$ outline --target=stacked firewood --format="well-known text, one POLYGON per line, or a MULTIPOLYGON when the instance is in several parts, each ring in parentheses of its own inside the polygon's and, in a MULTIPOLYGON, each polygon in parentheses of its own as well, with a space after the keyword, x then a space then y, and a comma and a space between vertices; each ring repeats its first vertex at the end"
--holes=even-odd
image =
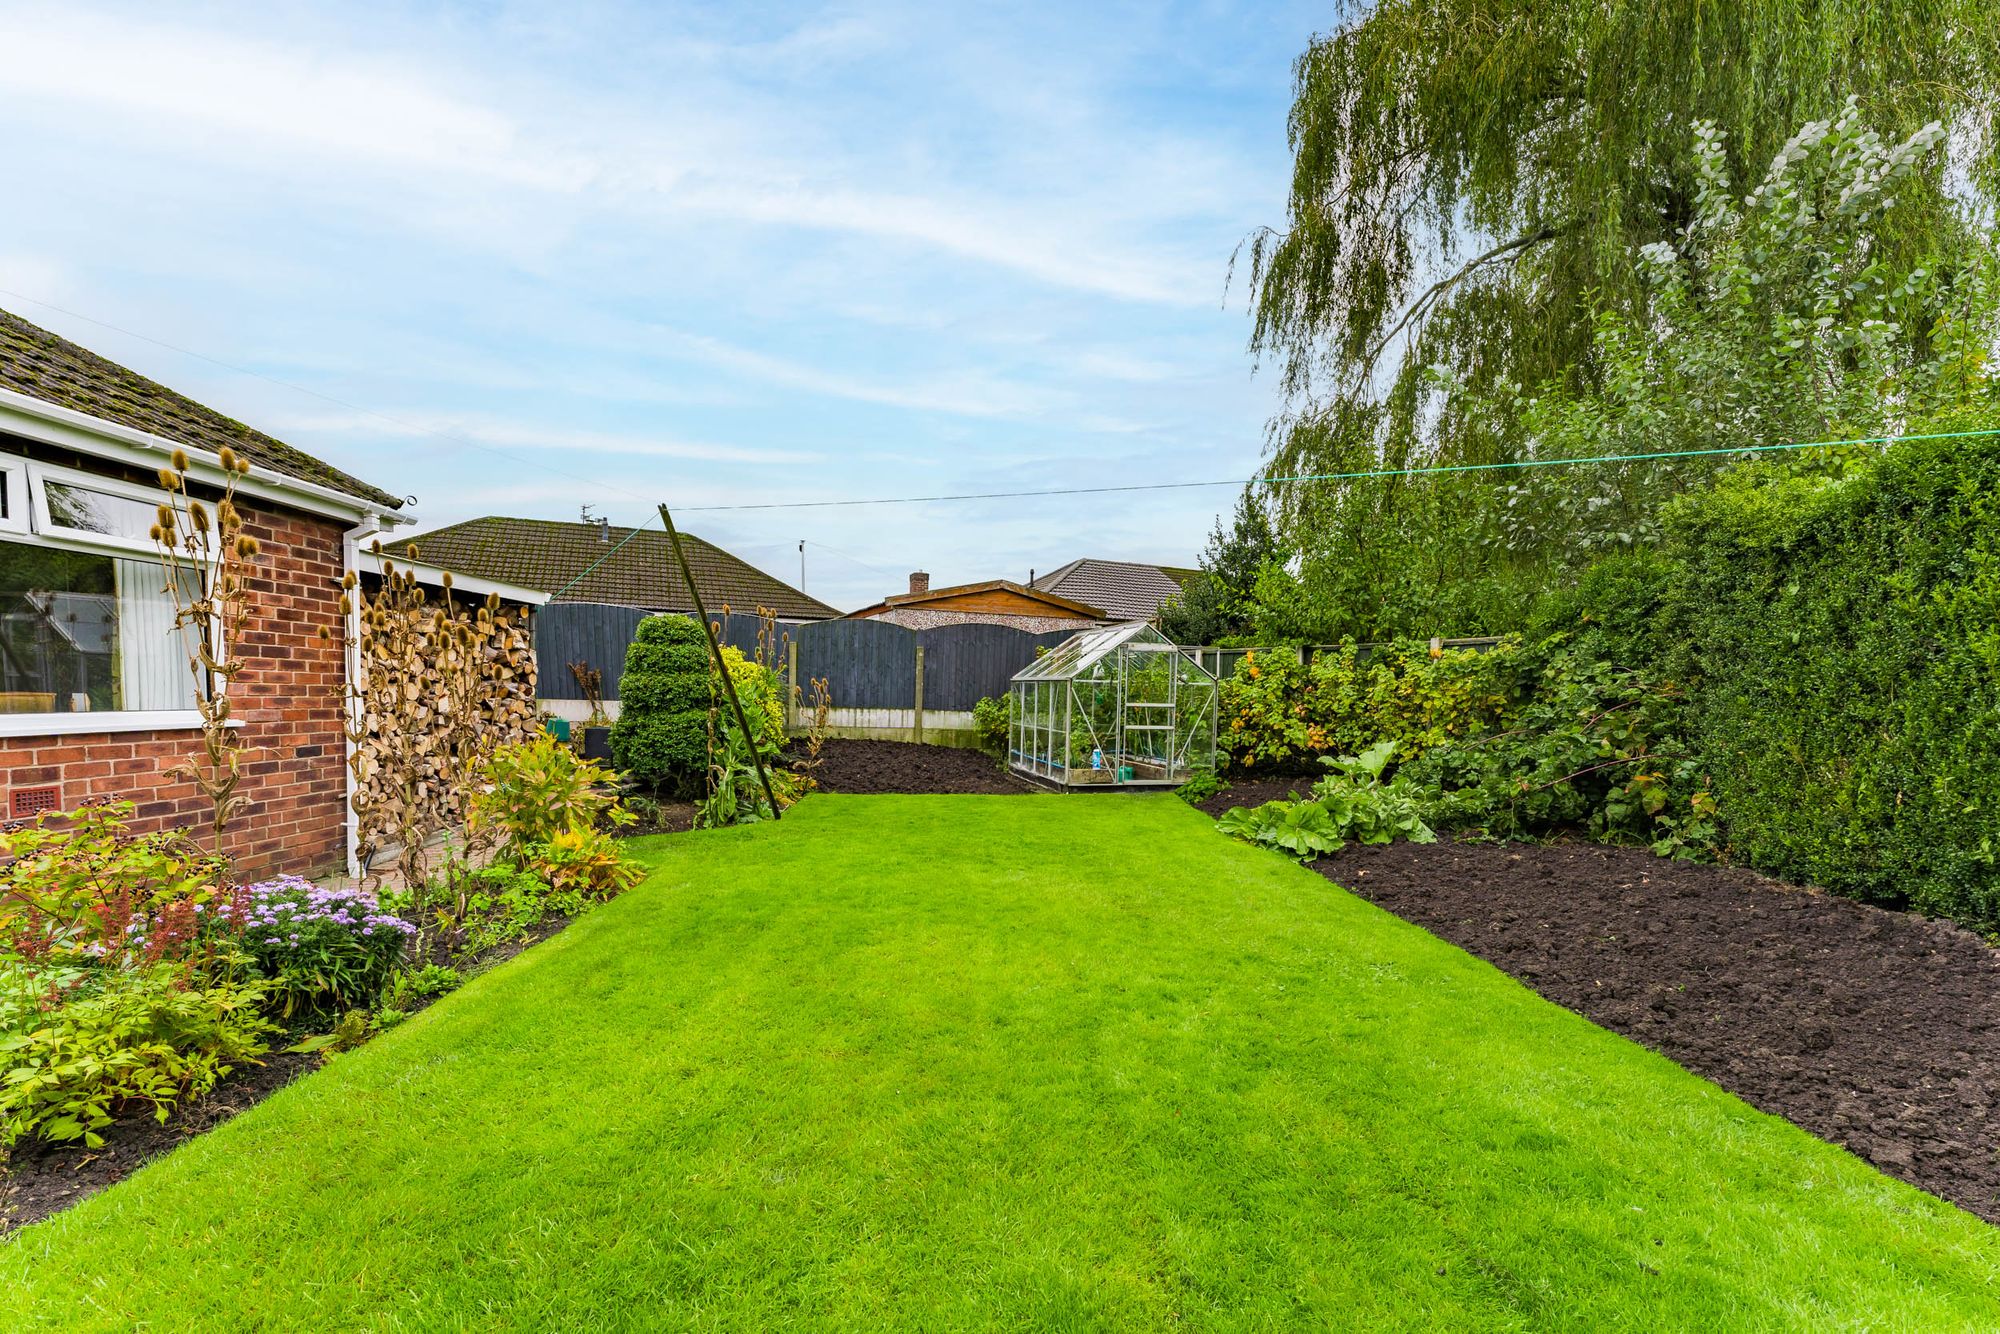
POLYGON ((525 609, 501 607, 496 598, 483 602, 428 591, 407 574, 391 567, 376 590, 351 587, 348 594, 360 624, 359 676, 353 688, 350 729, 353 796, 364 859, 397 848, 405 875, 422 874, 422 844, 431 834, 460 827, 479 763, 497 746, 529 738, 540 728, 531 618, 525 609))

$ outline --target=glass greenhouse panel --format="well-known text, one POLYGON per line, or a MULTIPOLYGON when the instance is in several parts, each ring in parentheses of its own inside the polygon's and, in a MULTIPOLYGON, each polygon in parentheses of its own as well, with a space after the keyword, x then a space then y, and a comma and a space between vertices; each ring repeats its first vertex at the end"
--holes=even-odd
POLYGON ((1218 691, 1216 678, 1147 623, 1133 622, 1079 632, 1012 678, 1013 720, 1008 759, 1015 770, 1060 786, 1177 786, 1215 763, 1218 691))

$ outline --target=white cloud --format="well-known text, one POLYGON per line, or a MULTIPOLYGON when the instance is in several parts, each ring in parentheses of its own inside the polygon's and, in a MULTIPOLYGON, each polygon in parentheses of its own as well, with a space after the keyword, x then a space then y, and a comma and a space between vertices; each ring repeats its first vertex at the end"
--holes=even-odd
POLYGON ((271 419, 274 431, 298 436, 311 433, 405 437, 414 434, 433 436, 445 442, 523 451, 548 450, 749 464, 792 464, 816 462, 822 456, 812 451, 742 446, 536 424, 510 419, 463 414, 399 410, 384 413, 360 412, 342 414, 281 416, 271 419))
MULTIPOLYGON (((1191 305, 1213 299, 1212 264, 1162 251, 1106 216, 1106 197, 1077 198, 1078 182, 1054 182, 1026 199, 955 189, 924 193, 894 186, 892 164, 880 184, 847 185, 871 165, 848 156, 826 163, 783 146, 799 108, 753 96, 724 113, 666 100, 641 117, 612 99, 561 107, 529 102, 530 123, 499 108, 542 92, 521 86, 460 93, 431 71, 377 55, 247 38, 216 30, 102 18, 64 7, 10 17, 0 51, 0 92, 10 99, 95 107, 184 151, 291 174, 327 159, 400 175, 427 194, 425 220, 469 233, 533 225, 451 192, 468 180, 652 216, 701 217, 864 237, 892 246, 913 245, 1027 276, 1055 287, 1148 303, 1191 305)), ((852 38, 838 23, 819 39, 803 33, 792 59, 852 38)), ((349 196, 357 208, 378 202, 362 191, 349 196)))

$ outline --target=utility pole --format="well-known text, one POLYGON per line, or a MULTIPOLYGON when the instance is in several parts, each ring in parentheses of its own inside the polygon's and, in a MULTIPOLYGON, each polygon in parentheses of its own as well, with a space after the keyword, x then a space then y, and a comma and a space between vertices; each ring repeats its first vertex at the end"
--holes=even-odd
POLYGON ((674 556, 686 582, 726 695, 756 768, 759 780, 770 806, 772 819, 777 821, 782 815, 760 752, 756 744, 726 664, 721 653, 721 647, 684 553, 679 535, 666 504, 661 503, 658 507, 674 556))
POLYGON ((806 560, 805 555, 806 543, 803 539, 798 542, 798 549, 800 561, 800 582, 799 587, 801 592, 806 591, 806 560))

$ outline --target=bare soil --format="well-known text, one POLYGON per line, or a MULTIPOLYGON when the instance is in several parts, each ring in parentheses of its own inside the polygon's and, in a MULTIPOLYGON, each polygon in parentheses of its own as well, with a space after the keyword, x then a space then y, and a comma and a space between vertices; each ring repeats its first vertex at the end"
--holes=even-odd
POLYGON ((824 743, 818 767, 810 772, 823 790, 838 794, 1016 794, 1036 790, 1009 772, 996 759, 980 751, 929 744, 890 741, 833 739, 824 743))
POLYGON ((1744 870, 1663 860, 1644 850, 1577 844, 1444 842, 1432 845, 1352 846, 1312 867, 1345 887, 1503 969, 1545 997, 1682 1064, 1756 1106, 1857 1154, 1880 1169, 1994 1222, 2000 1220, 2000 957, 1982 938, 1955 926, 1770 881, 1744 870))
POLYGON ((1217 818, 1235 806, 1255 807, 1273 800, 1289 800, 1309 793, 1315 780, 1309 777, 1262 779, 1238 778, 1208 799, 1198 804, 1198 809, 1217 818))

